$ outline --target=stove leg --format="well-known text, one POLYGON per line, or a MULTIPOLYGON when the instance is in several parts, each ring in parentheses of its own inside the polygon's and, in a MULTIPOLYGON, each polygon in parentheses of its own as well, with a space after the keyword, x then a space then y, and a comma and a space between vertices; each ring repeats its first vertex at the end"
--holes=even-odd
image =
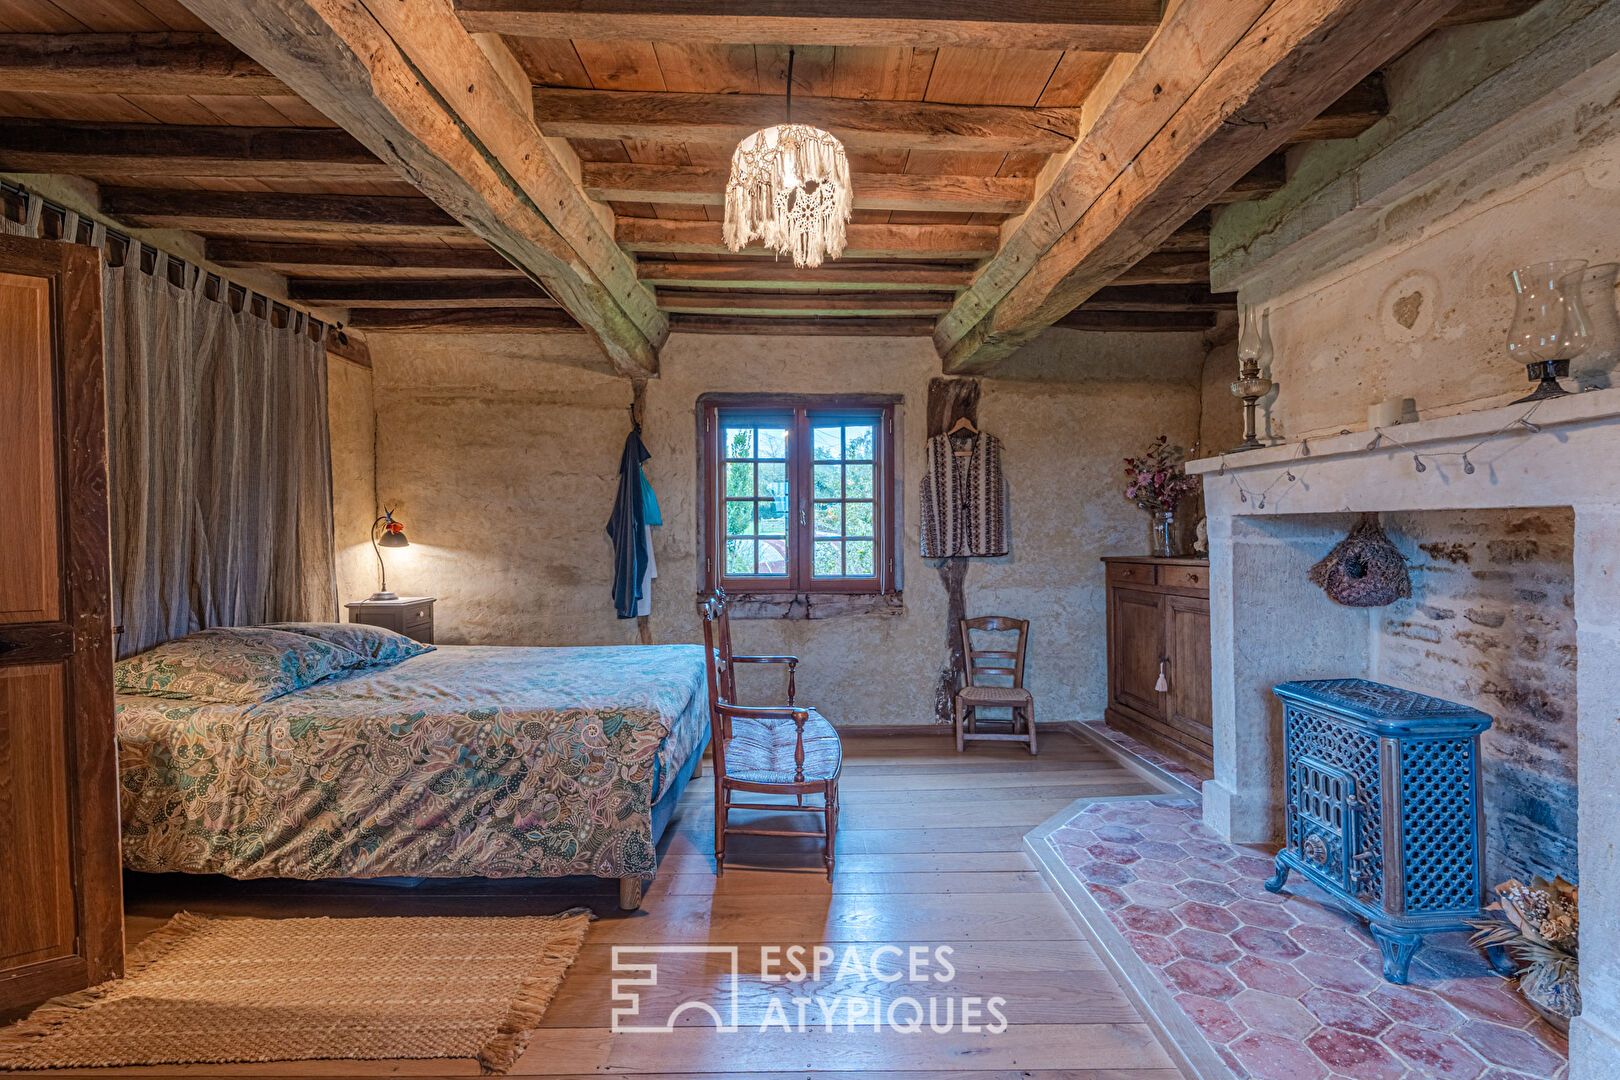
POLYGON ((1283 860, 1280 852, 1274 863, 1275 872, 1273 876, 1264 883, 1264 888, 1273 893, 1281 893, 1290 875, 1290 868, 1283 860))
POLYGON ((1423 943, 1423 935, 1403 932, 1382 927, 1376 924, 1369 924, 1369 931, 1381 950, 1383 958, 1383 973, 1386 981, 1403 985, 1407 983, 1410 962, 1423 943))

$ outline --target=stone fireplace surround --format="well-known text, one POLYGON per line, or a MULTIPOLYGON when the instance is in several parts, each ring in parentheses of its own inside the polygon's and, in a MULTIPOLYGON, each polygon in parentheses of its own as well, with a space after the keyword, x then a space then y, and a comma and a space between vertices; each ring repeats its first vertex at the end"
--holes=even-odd
POLYGON ((1571 1080, 1609 1080, 1620 1075, 1620 866, 1613 839, 1620 826, 1620 572, 1620 388, 1546 401, 1529 417, 1538 430, 1515 426, 1468 454, 1476 471, 1466 474, 1457 456, 1428 457, 1419 473, 1413 455, 1456 454, 1527 413, 1521 404, 1402 425, 1392 431, 1410 450, 1359 431, 1190 463, 1187 470, 1203 475, 1211 559, 1211 616, 1215 777, 1203 785, 1204 820, 1220 837, 1235 843, 1268 843, 1281 836, 1282 712, 1270 689, 1282 680, 1371 675, 1369 613, 1335 606, 1306 578, 1303 570, 1344 533, 1353 513, 1569 506, 1574 512, 1574 586, 1577 639, 1578 851, 1582 895, 1583 1011, 1571 1028, 1571 1080))

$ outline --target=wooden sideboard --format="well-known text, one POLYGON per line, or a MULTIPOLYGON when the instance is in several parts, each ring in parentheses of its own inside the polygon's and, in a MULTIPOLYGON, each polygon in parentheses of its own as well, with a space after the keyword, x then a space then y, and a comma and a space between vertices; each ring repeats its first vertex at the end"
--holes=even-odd
POLYGON ((1106 723, 1207 778, 1212 776, 1212 709, 1208 565, 1207 559, 1154 557, 1106 557, 1107 609, 1108 698, 1106 723))

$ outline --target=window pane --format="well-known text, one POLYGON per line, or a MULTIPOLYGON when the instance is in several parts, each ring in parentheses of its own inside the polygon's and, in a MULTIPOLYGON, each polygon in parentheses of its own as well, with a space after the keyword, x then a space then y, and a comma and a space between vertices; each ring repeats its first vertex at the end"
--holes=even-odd
POLYGON ((850 541, 845 546, 846 576, 872 576, 874 572, 873 567, 873 541, 850 541))
POLYGON ((759 568, 758 572, 760 576, 787 576, 786 540, 760 540, 759 545, 759 568))
POLYGON ((816 498, 838 498, 842 494, 840 478, 842 467, 838 465, 826 465, 816 464, 814 468, 814 494, 816 498))
POLYGON ((788 483, 785 463, 762 463, 758 466, 759 496, 770 498, 785 498, 788 493, 788 483))
POLYGON ((758 533, 762 536, 785 536, 787 519, 784 506, 774 501, 760 500, 758 504, 758 533))
POLYGON ((814 457, 818 460, 839 460, 841 456, 841 439, 842 429, 836 426, 831 427, 814 427, 813 434, 814 457))
POLYGON ((733 463, 727 465, 726 494, 730 496, 752 497, 754 493, 754 465, 746 463, 733 463))
POLYGON ((818 541, 814 544, 813 567, 813 577, 835 577, 842 576, 841 567, 841 550, 842 544, 836 541, 818 541))
POLYGON ((786 459, 788 433, 785 428, 761 426, 758 430, 758 458, 763 459, 786 459))
POLYGON ((860 498, 869 499, 873 497, 873 465, 851 465, 845 467, 846 494, 852 498, 860 498))
POLYGON ((723 444, 725 456, 729 458, 753 458, 754 433, 752 428, 736 428, 726 427, 724 431, 724 439, 723 444))
POLYGON ((728 501, 726 505, 726 531, 729 536, 747 536, 753 534, 753 503, 744 501, 728 501))
POLYGON ((870 537, 874 535, 873 527, 874 519, 872 502, 853 502, 845 505, 845 534, 852 537, 870 537))
POLYGON ((755 569, 755 541, 747 539, 732 539, 727 541, 726 566, 726 573, 730 575, 753 576, 755 569))
POLYGON ((815 530, 817 536, 834 537, 840 537, 843 531, 842 512, 842 506, 838 503, 818 503, 815 507, 815 530))
POLYGON ((874 439, 874 428, 870 425, 852 425, 845 428, 845 459, 850 460, 861 460, 868 461, 873 459, 874 439))

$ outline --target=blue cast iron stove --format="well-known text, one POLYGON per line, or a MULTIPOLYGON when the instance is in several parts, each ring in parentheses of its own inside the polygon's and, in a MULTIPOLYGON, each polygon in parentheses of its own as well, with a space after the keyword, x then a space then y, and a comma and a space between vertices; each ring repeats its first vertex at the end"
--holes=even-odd
POLYGON ((1328 892, 1336 903, 1364 920, 1382 950, 1385 980, 1406 984, 1409 964, 1426 934, 1469 929, 1467 920, 1480 917, 1484 893, 1481 860, 1482 817, 1479 760, 1480 734, 1492 724, 1490 715, 1458 704, 1362 679, 1286 682, 1273 689, 1285 705, 1286 797, 1286 843, 1275 859, 1276 875, 1265 883, 1268 890, 1279 893, 1294 869, 1328 892))

